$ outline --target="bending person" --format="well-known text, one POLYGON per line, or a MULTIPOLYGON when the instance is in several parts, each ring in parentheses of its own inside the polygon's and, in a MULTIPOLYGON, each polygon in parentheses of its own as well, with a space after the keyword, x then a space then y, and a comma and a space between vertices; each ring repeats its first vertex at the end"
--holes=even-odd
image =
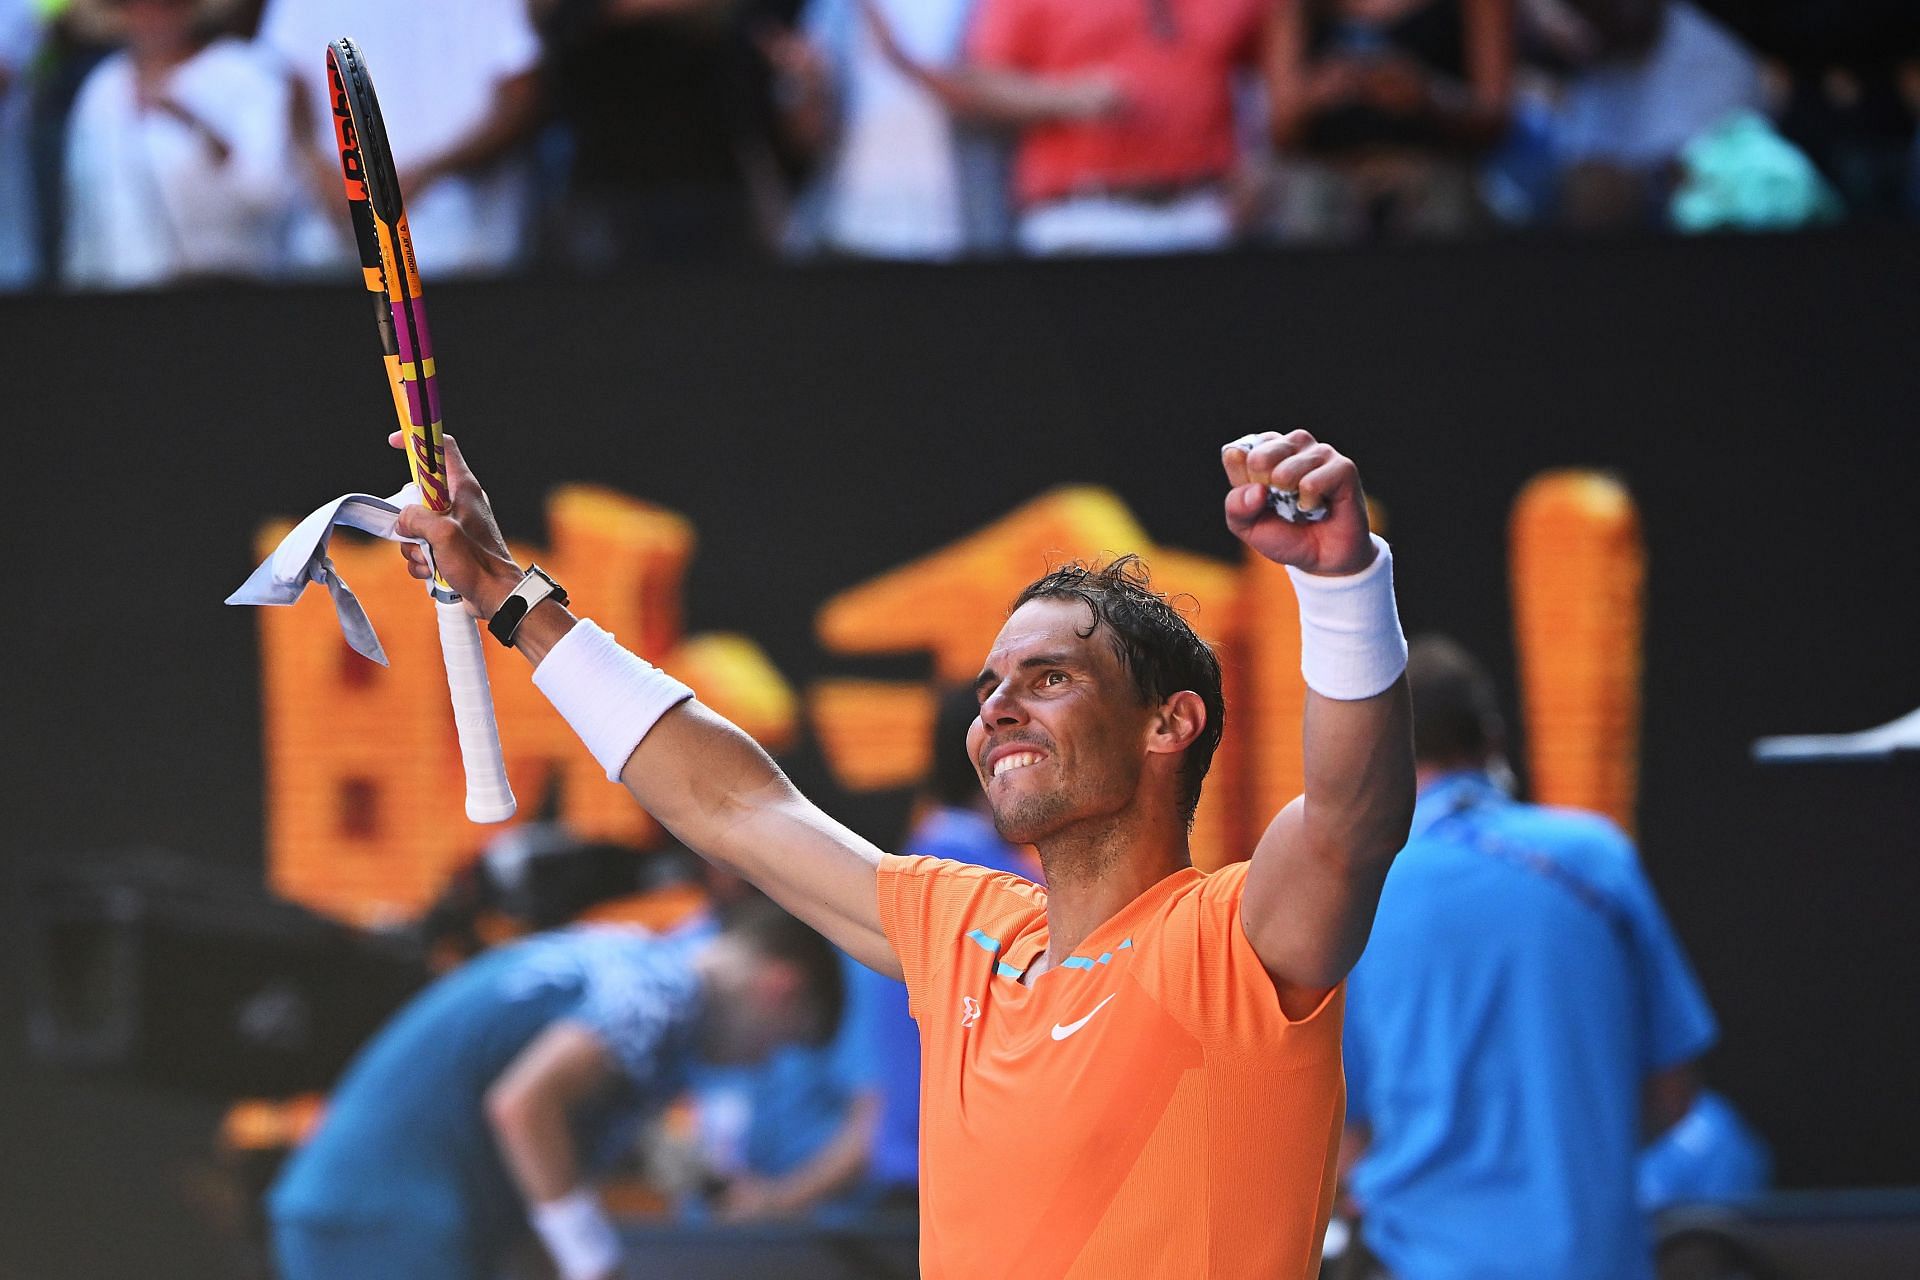
POLYGON ((620 1243, 589 1185, 589 1175, 649 1113, 665 1108, 685 1087, 695 1062, 755 1062, 786 1041, 823 1041, 833 1034, 843 998, 838 958, 818 935, 769 905, 735 913, 718 933, 656 935, 634 927, 585 926, 539 935, 485 954, 437 982, 408 1006, 363 1050, 330 1100, 327 1115, 311 1141, 290 1162, 268 1198, 278 1274, 288 1280, 489 1280, 531 1221, 565 1280, 611 1280, 619 1271, 620 1243))
MULTIPOLYGON (((479 484, 451 443, 452 514, 406 509, 400 531, 429 541, 443 575, 535 668, 533 677, 609 773, 690 848, 744 876, 874 970, 905 979, 923 1042, 922 1261, 924 1275, 1311 1277, 1330 1206, 1343 1113, 1340 984, 1362 950, 1389 862, 1406 837, 1413 798, 1411 732, 1387 544, 1369 534, 1359 474, 1351 461, 1304 432, 1255 436, 1223 451, 1228 526, 1258 552, 1290 568, 1302 606, 1306 791, 1275 817, 1247 861, 1204 876, 1190 864, 1188 829, 1222 725, 1218 660, 1128 556, 1102 569, 1068 566, 1024 590, 981 667, 968 747, 1001 837, 1037 847, 1048 885, 942 859, 888 856, 808 802, 752 740, 561 603, 548 580, 511 560, 479 484), (1270 484, 1326 517, 1294 524, 1272 514, 1270 484)), ((412 572, 428 573, 421 547, 405 547, 412 572)))

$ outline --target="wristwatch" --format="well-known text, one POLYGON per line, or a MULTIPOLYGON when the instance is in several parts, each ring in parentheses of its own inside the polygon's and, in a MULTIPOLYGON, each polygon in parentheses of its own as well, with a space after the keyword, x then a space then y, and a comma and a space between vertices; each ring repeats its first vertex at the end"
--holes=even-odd
POLYGON ((513 591, 501 604, 487 624, 489 632, 504 646, 512 647, 517 630, 534 606, 548 599, 565 606, 570 600, 564 588, 536 564, 531 564, 513 591))

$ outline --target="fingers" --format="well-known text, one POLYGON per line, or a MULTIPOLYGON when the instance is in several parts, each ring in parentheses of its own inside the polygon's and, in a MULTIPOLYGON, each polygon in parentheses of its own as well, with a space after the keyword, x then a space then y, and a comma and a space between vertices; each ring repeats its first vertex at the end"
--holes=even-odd
MULTIPOLYGON (((425 506, 416 504, 402 508, 396 520, 395 531, 406 538, 420 539, 431 542, 457 531, 457 525, 451 515, 435 512, 425 506)), ((420 547, 409 544, 409 550, 420 551, 420 547)))
POLYGON ((1353 463, 1342 455, 1330 452, 1330 458, 1301 477, 1297 487, 1299 508, 1303 511, 1313 511, 1329 505, 1339 494, 1352 491, 1357 483, 1357 471, 1353 463))
POLYGON ((1282 488, 1292 487, 1272 479, 1274 470, 1291 458, 1319 443, 1306 430, 1297 430, 1283 434, 1269 431, 1251 434, 1224 447, 1222 451, 1222 463, 1230 482, 1235 485, 1253 483, 1282 488))
POLYGON ((410 575, 416 579, 427 580, 433 575, 425 550, 417 543, 400 543, 403 558, 406 562, 410 575))
POLYGON ((1297 490, 1303 477, 1338 456, 1330 445, 1316 442, 1286 457, 1273 467, 1266 480, 1267 484, 1276 489, 1288 492, 1297 490))

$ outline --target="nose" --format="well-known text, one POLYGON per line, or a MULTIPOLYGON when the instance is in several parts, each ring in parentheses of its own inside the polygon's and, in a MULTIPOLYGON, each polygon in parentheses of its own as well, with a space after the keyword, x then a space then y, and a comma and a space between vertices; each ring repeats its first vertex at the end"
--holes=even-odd
POLYGON ((1010 690, 1011 680, 1002 680, 980 705, 980 721, 988 730, 1015 726, 1024 722, 1025 718, 1024 710, 1010 690))

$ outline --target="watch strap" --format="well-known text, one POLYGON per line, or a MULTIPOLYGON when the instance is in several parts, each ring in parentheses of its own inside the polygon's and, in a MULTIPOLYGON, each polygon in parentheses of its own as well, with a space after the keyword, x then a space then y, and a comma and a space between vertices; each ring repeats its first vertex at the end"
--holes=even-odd
POLYGON ((568 604, 568 596, 564 588, 536 564, 531 564, 512 592, 501 604, 487 624, 489 632, 504 646, 512 647, 518 628, 535 606, 549 598, 562 605, 568 604))

